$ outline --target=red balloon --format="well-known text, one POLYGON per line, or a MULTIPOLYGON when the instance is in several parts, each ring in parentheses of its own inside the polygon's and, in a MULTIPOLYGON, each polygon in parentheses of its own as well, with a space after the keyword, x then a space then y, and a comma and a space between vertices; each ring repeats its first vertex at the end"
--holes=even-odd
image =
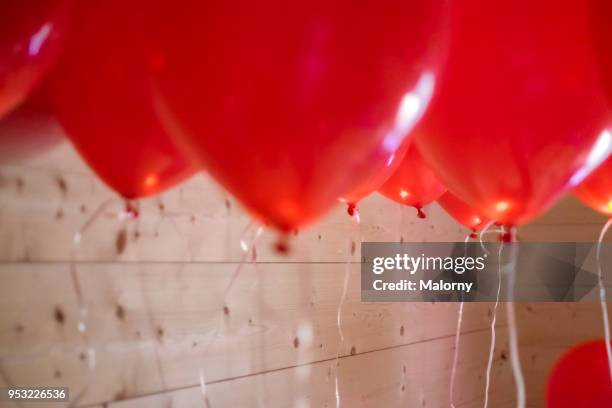
POLYGON ((273 0, 257 2, 243 0, 233 1, 183 1, 180 8, 169 0, 157 24, 159 47, 153 66, 154 84, 159 93, 158 106, 161 117, 199 162, 258 218, 282 230, 291 230, 311 222, 336 204, 338 198, 372 176, 371 162, 378 156, 394 154, 424 110, 436 85, 438 70, 445 55, 446 1, 368 0, 358 2, 317 0, 292 2, 273 0))
POLYGON ((141 12, 148 7, 147 2, 115 0, 89 0, 77 2, 73 28, 66 44, 66 48, 50 81, 50 90, 55 112, 77 150, 104 182, 124 197, 130 199, 153 195, 171 187, 193 174, 194 169, 190 162, 179 152, 159 121, 154 110, 150 82, 147 73, 149 61, 147 32, 151 29, 141 12))
POLYGON ((450 192, 446 192, 437 201, 444 210, 456 220, 467 228, 468 228, 475 232, 484 227, 489 221, 487 218, 476 211, 466 203, 450 192))
POLYGON ((354 189, 350 193, 344 194, 340 197, 340 201, 348 204, 349 208, 349 213, 351 213, 351 208, 355 207, 357 203, 381 187, 397 169, 403 160, 410 144, 407 137, 398 150, 394 152, 384 151, 381 150, 378 155, 374 156, 369 163, 371 167, 369 171, 370 177, 365 179, 354 189))
POLYGON ((419 212, 419 216, 424 216, 420 210, 422 207, 438 199, 446 190, 434 174, 423 160, 416 147, 411 145, 398 169, 395 172, 378 191, 387 197, 399 203, 415 207, 419 212))
POLYGON ((546 394, 546 408, 600 408, 612 406, 612 386, 605 344, 604 340, 594 340, 576 346, 564 354, 558 361, 549 375, 546 394))
POLYGON ((612 216, 612 158, 609 158, 593 172, 574 190, 574 194, 582 201, 594 209, 608 216, 612 216))
POLYGON ((610 134, 602 131, 610 122, 610 110, 603 91, 592 49, 588 2, 547 0, 535 2, 528 0, 498 2, 487 0, 469 0, 452 3, 449 61, 440 80, 440 91, 435 95, 416 142, 423 156, 443 182, 459 197, 485 216, 510 226, 523 224, 547 209, 566 191, 576 185, 610 153, 610 134))
POLYGON ((43 1, 21 0, 3 0, 0 6, 0 118, 22 102, 48 71, 57 56, 65 31, 71 0, 47 0, 43 1))

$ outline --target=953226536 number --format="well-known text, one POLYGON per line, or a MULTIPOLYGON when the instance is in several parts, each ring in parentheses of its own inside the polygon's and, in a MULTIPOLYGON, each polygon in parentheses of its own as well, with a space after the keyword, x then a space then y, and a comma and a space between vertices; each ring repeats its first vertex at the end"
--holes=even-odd
POLYGON ((69 401, 69 389, 66 387, 11 387, 7 388, 0 388, 0 401, 24 401, 22 402, 31 401, 55 401, 60 402, 65 401, 69 401))

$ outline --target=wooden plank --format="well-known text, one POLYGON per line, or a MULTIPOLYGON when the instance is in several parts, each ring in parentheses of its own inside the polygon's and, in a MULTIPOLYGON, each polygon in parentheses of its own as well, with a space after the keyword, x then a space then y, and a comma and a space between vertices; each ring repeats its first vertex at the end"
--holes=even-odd
MULTIPOLYGON (((351 356, 340 359, 338 371, 340 405, 350 407, 440 407, 449 405, 449 392, 450 366, 454 345, 453 336, 351 356)), ((331 360, 224 381, 209 383, 206 387, 206 394, 211 407, 336 407, 335 380, 335 361, 331 360)), ((488 346, 490 340, 488 331, 481 330, 463 335, 457 375, 455 402, 457 407, 481 407, 488 346)), ((163 408, 170 406, 189 408, 206 406, 201 387, 197 386, 180 390, 108 404, 110 408, 134 408, 138 407, 163 408)), ((511 375, 508 363, 497 354, 492 372, 491 407, 515 407, 511 375)), ((498 332, 500 343, 504 342, 506 331, 501 328, 498 332)))
MULTIPOLYGON (((196 384, 199 370, 205 367, 207 380, 215 381, 334 358, 340 343, 336 319, 345 268, 344 264, 246 264, 224 303, 223 294, 237 265, 217 264, 102 263, 77 265, 77 271, 86 308, 89 344, 96 352, 96 387, 91 389, 85 401, 92 403, 142 395, 196 384)), ((66 383, 80 390, 88 381, 87 344, 77 330, 79 309, 68 266, 64 264, 15 264, 0 266, 0 357, 4 370, 15 383, 66 383)), ((454 334, 457 304, 405 303, 360 303, 358 264, 352 264, 350 284, 341 316, 345 341, 341 344, 341 355, 358 354, 454 334)), ((486 328, 489 324, 490 304, 467 304, 463 329, 468 331, 486 328)))
MULTIPOLYGON (((594 338, 603 337, 603 325, 601 313, 601 305, 597 302, 571 303, 534 302, 536 303, 517 303, 517 316, 520 326, 524 331, 521 337, 521 343, 527 346, 541 345, 543 347, 556 347, 567 344, 567 342, 576 343, 594 338)), ((612 313, 612 305, 608 305, 608 310, 612 313)))

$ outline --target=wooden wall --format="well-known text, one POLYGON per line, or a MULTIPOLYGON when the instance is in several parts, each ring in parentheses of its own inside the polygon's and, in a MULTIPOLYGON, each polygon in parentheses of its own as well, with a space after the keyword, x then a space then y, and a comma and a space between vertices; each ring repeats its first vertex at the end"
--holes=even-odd
MULTIPOLYGON (((4 163, 0 166, 0 385, 67 385, 71 388, 73 406, 123 408, 148 407, 336 407, 336 372, 340 407, 448 407, 450 373, 458 304, 360 303, 358 241, 462 241, 468 232, 456 225, 436 204, 429 208, 427 220, 417 219, 414 212, 374 195, 360 205, 361 225, 354 225, 341 206, 319 223, 291 238, 289 255, 280 255, 272 248, 277 236, 268 230, 245 254, 240 243, 250 244, 257 231, 239 205, 203 174, 159 198, 142 200, 138 220, 119 220, 123 204, 86 168, 68 143, 61 142, 37 157, 4 163), (85 232, 78 246, 73 243, 74 235, 103 203, 107 207, 85 232), (336 322, 346 272, 350 278, 341 314, 342 341, 336 322)), ((530 407, 542 407, 544 383, 551 364, 563 349, 580 340, 602 336, 597 304, 517 304, 522 361, 526 372, 530 407)), ((483 402, 485 368, 490 340, 491 303, 466 304, 455 393, 456 407, 481 407, 483 402)), ((603 219, 569 198, 533 225, 521 231, 523 240, 595 240, 603 219)), ((497 339, 489 406, 514 407, 514 387, 509 364, 503 304, 497 319, 497 339)))

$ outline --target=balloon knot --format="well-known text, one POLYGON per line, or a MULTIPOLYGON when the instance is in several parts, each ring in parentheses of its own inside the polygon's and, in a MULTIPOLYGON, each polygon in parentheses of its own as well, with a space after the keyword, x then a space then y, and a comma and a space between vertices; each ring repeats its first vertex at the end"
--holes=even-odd
POLYGON ((472 239, 477 239, 478 237, 478 235, 476 231, 474 230, 470 233, 469 237, 472 239))
POLYGON ((139 217, 139 210, 137 202, 132 202, 134 201, 127 200, 125 204, 125 211, 128 216, 133 219, 135 219, 139 217))
POLYGON ((289 243, 288 242, 288 238, 286 234, 282 234, 278 239, 274 245, 276 252, 282 255, 287 255, 290 251, 289 243))
POLYGON ((500 234, 499 239, 500 242, 509 243, 513 242, 514 240, 513 234, 510 232, 505 232, 500 234))
POLYGON ((417 217, 421 219, 425 219, 427 217, 425 212, 422 209, 422 207, 415 207, 417 211, 417 217))
POLYGON ((356 204, 352 203, 348 203, 347 208, 347 212, 350 217, 355 216, 356 212, 357 209, 356 204))

